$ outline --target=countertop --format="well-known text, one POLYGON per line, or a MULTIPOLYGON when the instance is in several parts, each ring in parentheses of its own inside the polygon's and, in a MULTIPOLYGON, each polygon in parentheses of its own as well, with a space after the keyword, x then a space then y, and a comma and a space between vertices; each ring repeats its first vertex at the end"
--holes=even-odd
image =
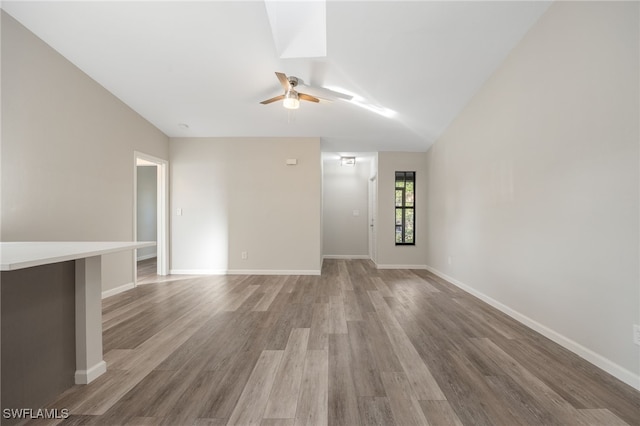
POLYGON ((110 253, 147 247, 156 245, 156 242, 126 242, 118 241, 116 242, 0 242, 0 271, 9 271, 48 264, 96 256, 110 253))

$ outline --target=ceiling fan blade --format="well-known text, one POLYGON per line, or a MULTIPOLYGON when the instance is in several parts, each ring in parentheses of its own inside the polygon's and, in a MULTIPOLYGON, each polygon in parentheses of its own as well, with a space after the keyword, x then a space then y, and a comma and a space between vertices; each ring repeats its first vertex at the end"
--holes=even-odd
POLYGON ((319 102, 319 99, 315 97, 302 93, 298 93, 299 99, 300 99, 317 103, 319 102))
POLYGON ((291 85, 287 77, 284 73, 276 72, 275 73, 285 91, 285 92, 292 89, 291 85))
POLYGON ((277 96, 261 102, 260 103, 265 105, 268 104, 284 99, 285 96, 284 95, 280 95, 278 96, 277 96))

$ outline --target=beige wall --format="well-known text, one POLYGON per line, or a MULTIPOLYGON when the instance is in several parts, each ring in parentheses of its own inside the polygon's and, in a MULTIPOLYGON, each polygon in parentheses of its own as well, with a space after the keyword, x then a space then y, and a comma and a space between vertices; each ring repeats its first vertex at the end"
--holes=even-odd
POLYGON ((368 258, 368 196, 369 178, 371 174, 371 160, 367 157, 359 157, 354 167, 340 165, 340 155, 324 153, 323 160, 323 254, 328 257, 361 258, 368 258), (358 216, 354 216, 354 211, 359 212, 358 216))
MULTIPOLYGON (((1 241, 66 240, 79 240, 134 241, 133 226, 134 150, 168 159, 168 138, 162 133, 2 11, 2 147, 2 210, 1 241)), ((130 253, 105 256, 103 263, 103 291, 132 283, 133 261, 130 253)))
POLYGON ((632 343, 632 324, 640 324, 639 230, 639 2, 555 2, 428 153, 428 197, 423 205, 427 208, 428 266, 445 274, 593 362, 636 387, 640 385, 640 348, 632 343))
POLYGON ((381 268, 395 268, 399 267, 414 268, 424 268, 429 235, 426 229, 425 223, 427 203, 426 198, 427 181, 426 162, 426 152, 378 152, 377 202, 377 265, 381 268), (395 246, 395 175, 396 171, 416 171, 415 196, 415 246, 395 246))
POLYGON ((320 142, 318 138, 179 138, 171 140, 171 231, 172 237, 171 270, 175 272, 221 273, 225 272, 274 273, 319 273, 321 254, 321 171, 320 142), (296 166, 286 166, 285 161, 293 157, 299 161, 296 166), (247 251, 248 258, 244 261, 240 254, 247 251), (182 216, 177 215, 178 209, 182 209, 182 216))

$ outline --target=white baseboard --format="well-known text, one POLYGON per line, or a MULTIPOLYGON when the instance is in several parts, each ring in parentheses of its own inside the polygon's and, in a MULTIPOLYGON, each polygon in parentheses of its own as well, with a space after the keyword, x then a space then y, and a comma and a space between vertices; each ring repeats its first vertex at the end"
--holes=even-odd
POLYGON ((101 375, 106 372, 107 368, 107 363, 103 360, 97 364, 87 370, 76 370, 74 376, 75 384, 87 384, 91 382, 101 375))
POLYGON ((156 253, 152 253, 146 255, 138 256, 136 260, 139 261, 145 260, 158 257, 156 253))
POLYGON ((422 269, 420 270, 428 269, 427 265, 406 265, 386 264, 376 264, 376 268, 379 269, 422 269))
POLYGON ((320 270, 256 270, 252 269, 246 270, 220 270, 198 269, 190 270, 176 269, 172 269, 169 274, 176 275, 320 275, 320 270))
POLYGON ((228 270, 216 269, 171 269, 169 272, 170 275, 226 275, 228 272, 228 270))
POLYGON ((635 374, 605 357, 583 346, 578 343, 511 308, 475 289, 443 273, 432 267, 426 266, 427 270, 455 285, 465 291, 477 297, 497 309, 546 337, 620 380, 640 391, 640 376, 635 374))
POLYGON ((318 270, 229 270, 228 273, 230 275, 320 275, 322 271, 318 270))
POLYGON ((128 283, 118 287, 104 291, 102 293, 102 299, 104 299, 115 295, 131 289, 135 287, 135 283, 128 283))
POLYGON ((324 255, 322 260, 327 259, 343 259, 347 260, 358 259, 363 259, 367 260, 370 259, 370 255, 324 255))

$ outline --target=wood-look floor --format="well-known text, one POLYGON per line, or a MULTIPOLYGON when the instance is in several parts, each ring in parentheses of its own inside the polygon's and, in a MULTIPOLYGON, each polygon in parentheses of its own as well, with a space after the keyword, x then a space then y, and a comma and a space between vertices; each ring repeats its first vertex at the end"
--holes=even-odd
POLYGON ((137 262, 137 284, 146 284, 158 282, 160 278, 167 278, 171 279, 171 277, 161 277, 157 275, 157 260, 155 257, 148 259, 142 260, 137 262))
POLYGON ((366 261, 327 260, 320 276, 255 276, 169 277, 164 281, 141 286, 103 301, 104 351, 109 371, 91 384, 74 386, 49 407, 69 409, 72 415, 60 424, 71 425, 361 425, 640 425, 640 393, 489 306, 425 271, 376 270, 366 261))

